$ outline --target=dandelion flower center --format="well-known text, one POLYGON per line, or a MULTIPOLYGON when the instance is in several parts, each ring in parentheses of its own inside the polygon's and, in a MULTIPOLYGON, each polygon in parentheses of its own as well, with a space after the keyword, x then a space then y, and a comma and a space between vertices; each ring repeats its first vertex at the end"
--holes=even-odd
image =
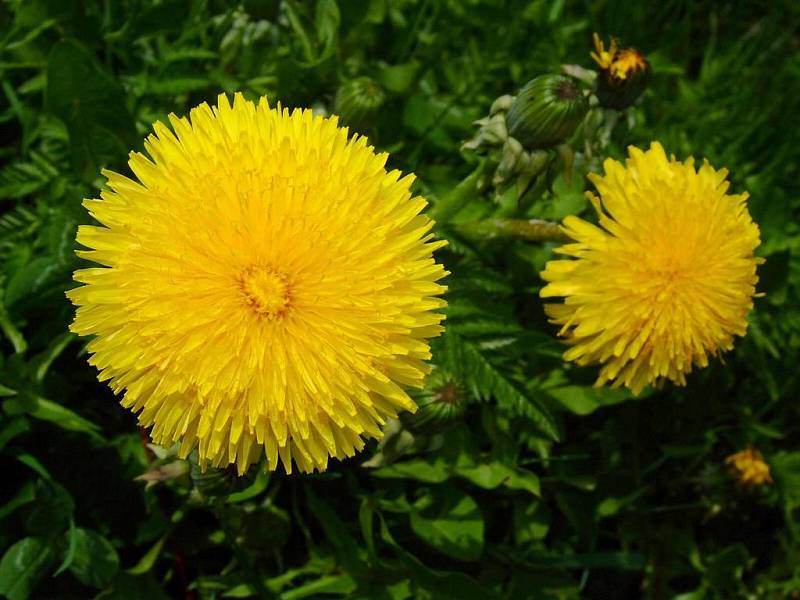
POLYGON ((247 302, 257 313, 262 314, 270 318, 274 318, 283 314, 290 305, 290 287, 287 277, 270 267, 250 267, 243 272, 241 279, 241 288, 244 293, 247 302))

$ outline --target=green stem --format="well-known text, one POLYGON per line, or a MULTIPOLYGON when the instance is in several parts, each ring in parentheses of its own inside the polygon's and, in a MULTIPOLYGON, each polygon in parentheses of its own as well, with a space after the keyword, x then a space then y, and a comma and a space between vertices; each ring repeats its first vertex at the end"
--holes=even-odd
POLYGON ((444 224, 450 221, 463 207, 466 203, 478 196, 477 185, 485 169, 485 161, 481 161, 472 172, 447 194, 436 202, 429 212, 429 216, 436 222, 440 224, 444 224))
POLYGON ((476 240, 509 239, 516 239, 533 242, 567 242, 571 239, 564 234, 557 223, 534 219, 529 220, 521 219, 495 218, 455 225, 455 230, 466 238, 476 240))

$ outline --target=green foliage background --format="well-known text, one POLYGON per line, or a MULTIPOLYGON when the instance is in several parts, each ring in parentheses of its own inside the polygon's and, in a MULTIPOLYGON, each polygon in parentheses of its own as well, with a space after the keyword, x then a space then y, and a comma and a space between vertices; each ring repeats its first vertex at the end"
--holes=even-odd
MULTIPOLYGON (((800 127, 800 5, 790 0, 757 2, 473 0, 295 0, 231 3, 209 0, 4 0, 0 5, 0 221, 2 361, 0 365, 0 591, 10 598, 339 598, 679 598, 788 598, 800 593, 798 380, 800 252, 800 149, 795 139, 800 127), (84 343, 66 332, 73 310, 63 294, 79 261, 74 255, 76 225, 88 221, 80 199, 98 195, 104 165, 125 172, 127 151, 140 148, 152 122, 232 91, 331 112, 338 87, 358 76, 372 77, 388 98, 366 130, 376 147, 392 152, 392 166, 418 174, 418 190, 435 203, 473 168, 458 149, 494 99, 567 62, 589 67, 591 32, 617 36, 646 53, 654 70, 651 85, 640 103, 614 131, 609 153, 621 158, 628 143, 643 146, 656 139, 682 159, 692 155, 730 169, 733 191, 749 190, 751 212, 763 231, 760 292, 747 336, 722 360, 691 376, 687 388, 664 387, 639 396, 591 388, 596 371, 567 365, 537 297, 540 271, 553 246, 514 241, 461 239, 457 224, 495 211, 490 199, 477 197, 439 233, 452 243, 440 256, 449 269, 448 334, 435 343, 436 385, 453 384, 468 400, 465 414, 447 428, 414 430, 394 424, 386 442, 319 475, 257 474, 236 482, 224 473, 192 478, 164 452, 146 447, 146 436, 87 364, 84 343), (749 443, 761 450, 773 471, 774 484, 749 491, 734 484, 723 459, 749 443), (145 490, 137 476, 174 478, 145 490)), ((561 179, 527 208, 526 217, 554 219, 586 210, 581 176, 570 184, 561 179)))

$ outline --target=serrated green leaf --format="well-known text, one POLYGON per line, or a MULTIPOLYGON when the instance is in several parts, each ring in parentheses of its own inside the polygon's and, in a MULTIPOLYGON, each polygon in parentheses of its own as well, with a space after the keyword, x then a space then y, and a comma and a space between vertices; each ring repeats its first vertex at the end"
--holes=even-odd
POLYGON ((500 406, 516 414, 529 418, 544 433, 556 441, 559 437, 557 424, 547 408, 539 401, 522 391, 518 385, 509 379, 485 357, 477 347, 449 330, 444 336, 435 342, 435 361, 444 366, 454 374, 480 398, 487 400, 493 397, 500 406))
POLYGON ((127 108, 125 93, 116 79, 79 43, 73 40, 65 40, 56 44, 51 51, 48 59, 45 104, 48 110, 67 124, 75 169, 85 178, 94 178, 100 167, 124 156, 138 142, 133 120, 127 108))

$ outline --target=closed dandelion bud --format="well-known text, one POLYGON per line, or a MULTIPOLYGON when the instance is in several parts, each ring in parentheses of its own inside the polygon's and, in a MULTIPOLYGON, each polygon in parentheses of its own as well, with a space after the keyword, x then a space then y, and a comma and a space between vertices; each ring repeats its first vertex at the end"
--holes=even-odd
POLYGON ((338 90, 335 99, 335 112, 340 118, 343 123, 355 127, 361 127, 366 125, 381 107, 385 101, 386 95, 382 87, 375 81, 367 77, 360 77, 344 83, 338 90))
POLYGON ((464 391, 458 383, 452 379, 431 375, 432 380, 425 393, 418 401, 418 411, 409 417, 408 427, 413 430, 434 431, 439 430, 459 419, 464 413, 466 409, 466 399, 464 391))
POLYGON ((236 469, 222 468, 206 468, 204 471, 195 460, 191 460, 190 476, 195 489, 205 496, 223 496, 228 494, 235 490, 237 481, 236 469))
POLYGON ((621 110, 630 106, 639 98, 646 88, 651 72, 651 68, 645 57, 633 48, 619 48, 616 42, 613 38, 607 51, 598 35, 594 34, 595 52, 590 53, 599 67, 596 92, 600 106, 611 109, 621 110))
POLYGON ((517 139, 526 149, 543 148, 559 144, 567 140, 582 121, 588 110, 588 101, 571 77, 560 75, 545 75, 533 79, 524 86, 512 104, 506 118, 509 135, 517 139))

